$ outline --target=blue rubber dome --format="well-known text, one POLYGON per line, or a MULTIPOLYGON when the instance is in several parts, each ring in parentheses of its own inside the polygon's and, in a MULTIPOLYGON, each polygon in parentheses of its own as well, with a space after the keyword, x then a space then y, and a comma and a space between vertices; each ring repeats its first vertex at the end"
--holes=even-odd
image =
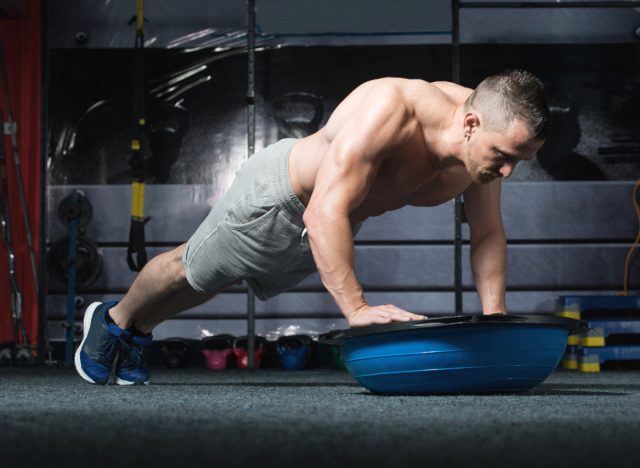
POLYGON ((492 315, 488 316, 456 316, 371 326, 331 332, 321 337, 325 342, 339 344, 348 370, 359 383, 374 393, 385 394, 440 394, 526 391, 546 379, 557 366, 563 355, 568 334, 585 331, 578 320, 549 316, 492 315))

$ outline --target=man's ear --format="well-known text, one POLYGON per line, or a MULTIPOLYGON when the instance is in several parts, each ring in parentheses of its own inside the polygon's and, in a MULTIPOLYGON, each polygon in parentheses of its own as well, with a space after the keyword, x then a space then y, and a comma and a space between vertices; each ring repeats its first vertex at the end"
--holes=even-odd
POLYGON ((465 114, 463 119, 464 127, 464 133, 466 138, 469 138, 479 124, 479 117, 477 113, 473 111, 470 111, 465 114))

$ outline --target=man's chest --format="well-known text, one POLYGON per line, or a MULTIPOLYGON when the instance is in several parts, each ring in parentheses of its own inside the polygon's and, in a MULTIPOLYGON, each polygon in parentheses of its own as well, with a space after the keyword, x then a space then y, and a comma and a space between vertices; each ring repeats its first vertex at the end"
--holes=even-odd
POLYGON ((455 166, 435 170, 427 164, 418 165, 414 164, 382 166, 362 204, 352 213, 352 217, 359 221, 368 217, 375 216, 409 205, 422 206, 435 206, 443 203, 453 198, 464 190, 469 185, 470 181, 464 166, 455 166))
POLYGON ((435 172, 416 190, 411 193, 406 204, 417 206, 436 206, 446 202, 454 198, 465 190, 471 184, 471 180, 464 166, 453 166, 435 172))

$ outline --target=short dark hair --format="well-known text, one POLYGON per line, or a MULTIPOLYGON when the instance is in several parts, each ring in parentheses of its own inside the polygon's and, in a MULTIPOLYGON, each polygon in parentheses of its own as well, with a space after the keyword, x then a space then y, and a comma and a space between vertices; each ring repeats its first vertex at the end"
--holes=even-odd
POLYGON ((538 140, 546 139, 548 133, 549 109, 543 83, 531 73, 523 70, 506 70, 483 80, 465 102, 465 111, 472 109, 477 110, 494 125, 502 124, 507 125, 517 118, 525 124, 532 137, 538 140))

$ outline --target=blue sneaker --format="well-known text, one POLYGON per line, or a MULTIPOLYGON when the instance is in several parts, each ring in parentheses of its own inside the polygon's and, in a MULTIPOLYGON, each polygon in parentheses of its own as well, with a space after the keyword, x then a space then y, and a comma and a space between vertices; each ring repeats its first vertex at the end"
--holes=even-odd
POLYGON ((105 318, 108 310, 117 303, 111 302, 106 303, 94 302, 86 310, 83 323, 83 339, 75 354, 75 367, 79 375, 86 381, 90 383, 103 385, 107 383, 116 355, 123 349, 123 345, 131 340, 131 333, 118 327, 115 323, 108 323, 105 318))
POLYGON ((116 377, 116 383, 119 385, 148 385, 150 377, 148 370, 148 363, 152 340, 152 334, 142 336, 132 336, 131 341, 125 344, 117 366, 116 377))

